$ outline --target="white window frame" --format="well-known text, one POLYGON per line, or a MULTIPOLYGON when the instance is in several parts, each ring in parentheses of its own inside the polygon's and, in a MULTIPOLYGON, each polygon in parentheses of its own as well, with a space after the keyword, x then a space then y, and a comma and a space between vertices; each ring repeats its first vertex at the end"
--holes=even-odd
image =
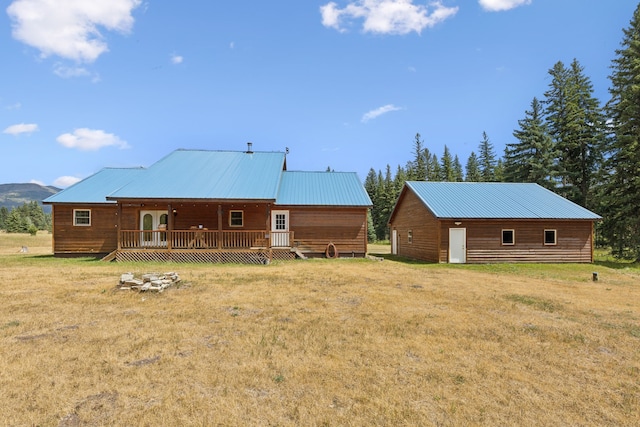
POLYGON ((547 246, 552 246, 557 245, 557 229, 545 229, 544 232, 543 237, 544 245, 547 246), (553 242, 551 243, 547 242, 547 232, 553 232, 553 242))
POLYGON ((515 230, 516 229, 502 229, 501 232, 501 242, 502 246, 514 246, 516 241, 515 230), (504 240, 505 235, 504 232, 511 232, 512 238, 512 242, 506 242, 505 244, 505 238, 504 240))
POLYGON ((408 239, 408 243, 411 244, 413 243, 413 233, 412 229, 409 229, 407 235, 408 239))
POLYGON ((91 226, 91 209, 73 209, 73 225, 76 226, 91 226), (77 214, 81 212, 85 212, 89 213, 87 218, 82 217, 81 219, 86 220, 88 220, 88 223, 79 223, 77 214))
POLYGON ((229 213, 229 226, 232 227, 237 227, 239 228, 244 227, 244 211, 242 210, 230 210, 229 213), (240 213, 240 222, 242 222, 238 225, 233 223, 233 214, 236 213, 240 213))

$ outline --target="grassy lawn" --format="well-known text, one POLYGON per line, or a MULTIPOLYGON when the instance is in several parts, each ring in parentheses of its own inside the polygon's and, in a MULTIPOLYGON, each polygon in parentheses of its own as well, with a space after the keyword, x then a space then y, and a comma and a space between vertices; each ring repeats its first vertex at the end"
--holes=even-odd
POLYGON ((22 236, 0 234, 0 402, 0 425, 80 426, 85 425, 207 425, 353 426, 564 425, 633 426, 640 417, 640 269, 607 259, 593 265, 441 265, 414 263, 390 257, 387 245, 370 246, 370 252, 386 260, 315 260, 274 263, 268 266, 106 263, 89 259, 58 259, 51 257, 50 235, 22 236), (121 273, 179 272, 183 283, 160 294, 121 291, 116 286, 121 273), (593 271, 599 272, 599 282, 591 281, 593 271), (29 253, 18 252, 23 245, 29 246, 29 253))

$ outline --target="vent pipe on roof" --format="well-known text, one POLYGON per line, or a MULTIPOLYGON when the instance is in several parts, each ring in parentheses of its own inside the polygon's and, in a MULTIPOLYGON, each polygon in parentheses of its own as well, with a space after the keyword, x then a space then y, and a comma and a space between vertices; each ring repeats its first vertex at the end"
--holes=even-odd
POLYGON ((252 148, 252 142, 247 142, 247 149, 246 153, 248 154, 252 154, 253 153, 252 148))

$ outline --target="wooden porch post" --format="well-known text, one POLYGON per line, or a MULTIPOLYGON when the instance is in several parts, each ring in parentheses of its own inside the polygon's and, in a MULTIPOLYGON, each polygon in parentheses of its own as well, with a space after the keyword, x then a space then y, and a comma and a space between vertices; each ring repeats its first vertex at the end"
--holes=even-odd
POLYGON ((172 205, 168 203, 167 212, 167 219, 168 217, 167 226, 167 248, 168 252, 171 252, 172 248, 173 233, 174 225, 174 221, 172 205))
POLYGON ((272 247, 271 218, 271 211, 270 206, 271 205, 267 204, 266 209, 266 220, 265 229, 266 229, 269 236, 269 240, 268 247, 270 248, 272 247))
POLYGON ((119 201, 117 204, 117 213, 116 211, 117 219, 117 223, 116 227, 117 231, 117 249, 119 252, 122 248, 122 234, 121 229, 122 219, 121 221, 122 215, 122 205, 119 201))
POLYGON ((217 245, 218 249, 222 249, 222 228, 223 220, 222 216, 223 212, 222 209, 222 205, 218 205, 218 230, 217 232, 218 236, 217 241, 217 245))

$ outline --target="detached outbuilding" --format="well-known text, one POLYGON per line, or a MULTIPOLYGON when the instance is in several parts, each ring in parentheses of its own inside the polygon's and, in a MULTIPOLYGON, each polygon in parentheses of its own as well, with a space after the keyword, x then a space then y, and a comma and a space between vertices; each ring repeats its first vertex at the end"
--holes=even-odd
POLYGON ((519 183, 420 182, 410 181, 405 183, 390 217, 389 222, 393 254, 425 261, 447 263, 539 262, 565 262, 588 263, 593 262, 594 223, 602 217, 536 184, 519 183))

